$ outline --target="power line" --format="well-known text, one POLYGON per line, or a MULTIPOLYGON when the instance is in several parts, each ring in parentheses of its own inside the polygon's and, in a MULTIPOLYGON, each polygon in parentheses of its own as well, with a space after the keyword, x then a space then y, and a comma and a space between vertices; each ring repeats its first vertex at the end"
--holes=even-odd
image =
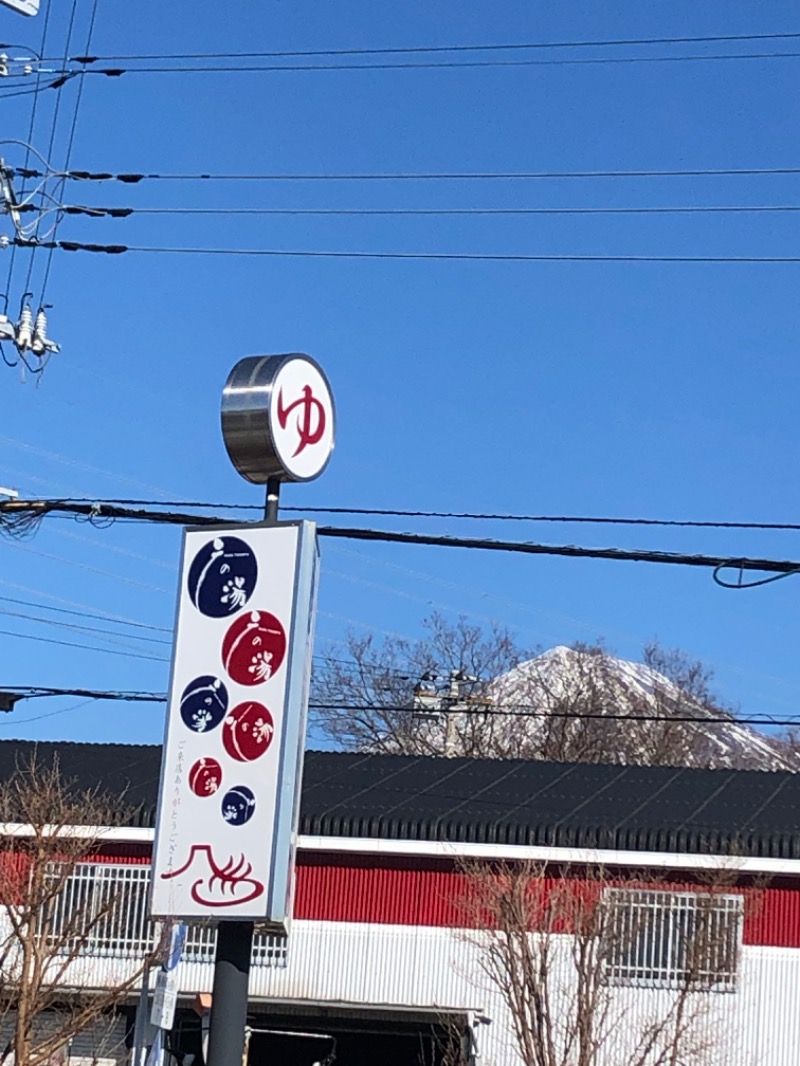
POLYGON ((539 555, 644 562, 707 568, 719 571, 724 568, 732 568, 743 572, 758 571, 788 576, 800 572, 800 562, 747 558, 739 558, 645 550, 612 548, 590 548, 571 545, 548 545, 529 542, 517 542, 480 538, 471 538, 365 529, 344 529, 332 527, 319 527, 317 531, 320 536, 368 541, 449 547, 539 555))
POLYGON ((125 184, 137 184, 143 181, 261 181, 270 182, 291 181, 295 182, 338 181, 457 181, 607 179, 629 178, 634 179, 696 177, 782 176, 800 174, 800 167, 746 168, 709 168, 658 170, 517 171, 480 172, 352 173, 331 174, 311 173, 216 174, 206 173, 191 174, 171 173, 118 173, 71 170, 65 174, 41 171, 24 167, 13 169, 16 175, 22 177, 64 177, 68 180, 103 182, 116 181, 125 184))
MULTIPOLYGON (((50 136, 46 156, 52 160, 62 97, 61 92, 57 92, 52 116, 50 136)), ((64 49, 63 65, 66 65, 70 49, 77 11, 78 0, 73 0, 64 49)), ((30 289, 31 280, 38 242, 34 241, 30 259, 24 288, 27 293, 30 289)), ((40 220, 46 207, 46 196, 42 189, 39 208, 40 212, 40 220)), ((53 252, 51 248, 47 258, 46 274, 49 274, 53 252)), ((69 164, 67 160, 64 169, 67 169, 69 164)), ((44 303, 43 296, 40 303, 44 303)))
POLYGON ((800 262, 800 256, 769 256, 651 255, 486 253, 351 251, 279 249, 137 246, 86 243, 62 240, 34 242, 16 237, 13 242, 22 247, 31 247, 34 243, 41 247, 59 249, 64 251, 116 255, 125 253, 241 257, 416 261, 531 262, 653 263, 698 264, 795 264, 800 262))
POLYGON ((696 716, 691 715, 614 713, 540 710, 526 704, 510 704, 506 707, 490 705, 474 708, 455 706, 449 710, 425 710, 405 705, 362 705, 343 702, 309 702, 309 710, 325 711, 407 713, 422 718, 434 718, 450 714, 471 717, 492 717, 578 719, 651 723, 690 723, 697 726, 708 725, 750 725, 791 726, 800 725, 800 719, 765 715, 740 718, 722 715, 696 716))
MULTIPOLYGON (((747 588, 741 577, 746 572, 760 572, 789 577, 800 572, 800 562, 748 557, 680 553, 637 549, 593 548, 570 545, 554 545, 523 541, 504 541, 487 538, 473 538, 367 529, 318 526, 317 533, 322 537, 426 546, 448 547, 547 556, 645 562, 713 569, 715 578, 726 587, 747 588), (719 573, 729 569, 739 572, 739 582, 732 584, 719 580, 719 573)), ((56 500, 21 501, 13 500, 0 502, 0 515, 11 515, 28 530, 49 513, 77 514, 103 520, 116 519, 186 525, 225 526, 225 520, 217 516, 127 508, 98 502, 90 504, 56 500)))
POLYGON ((559 49, 564 48, 588 48, 685 44, 726 43, 772 40, 795 40, 800 38, 800 33, 768 33, 767 34, 717 35, 649 38, 622 38, 618 39, 520 42, 470 45, 461 44, 428 46, 422 45, 398 47, 279 51, 134 54, 112 54, 97 56, 73 56, 71 61, 85 63, 114 60, 119 61, 209 59, 270 58, 303 58, 333 56, 444 53, 559 49))
MULTIPOLYGON (((122 498, 67 498, 0 501, 0 514, 50 513, 55 512, 78 515, 140 520, 163 521, 174 524, 223 524, 231 519, 188 512, 178 513, 146 510, 152 507, 175 507, 238 511, 263 512, 263 506, 254 504, 122 498)), ((794 531, 800 531, 800 523, 710 520, 661 519, 597 516, 541 515, 534 514, 409 510, 382 508, 306 506, 302 507, 282 506, 280 512, 300 514, 341 514, 363 516, 422 517, 573 524, 602 524, 639 526, 794 531)), ((411 533, 392 534, 400 536, 417 536, 411 533)), ((358 529, 341 531, 359 533, 358 529)))
POLYGON ((54 84, 57 88, 68 78, 98 75, 116 78, 128 74, 181 74, 327 73, 336 72, 483 69, 504 69, 581 66, 635 65, 800 59, 800 52, 774 51, 702 54, 578 57, 504 59, 500 58, 443 60, 438 58, 395 61, 381 61, 289 63, 285 62, 267 64, 247 65, 229 62, 222 65, 185 65, 134 66, 107 68, 85 67, 81 69, 64 69, 53 72, 59 76, 54 84))
MULTIPOLYGON (((590 516, 520 514, 504 512, 494 513, 384 509, 380 508, 310 507, 282 507, 281 511, 293 513, 348 514, 362 516, 376 516, 482 520, 542 523, 617 525, 634 526, 761 530, 800 531, 800 523, 662 519, 590 516)), ((228 505, 208 504, 218 509, 228 505)), ((261 511, 262 507, 253 505, 251 509, 261 511)), ((204 506, 200 504, 183 504, 183 506, 204 506)))
POLYGON ((88 701, 101 700, 128 702, 166 702, 166 694, 141 691, 100 690, 77 688, 55 688, 35 686, 0 685, 0 692, 7 691, 26 699, 53 697, 74 696, 86 697, 88 701))
POLYGON ((18 719, 12 718, 10 721, 0 722, 0 726, 11 727, 15 727, 49 718, 74 711, 86 706, 94 700, 86 699, 80 702, 58 710, 35 716, 22 719, 18 719))
MULTIPOLYGON (((63 171, 68 172, 71 160, 84 86, 84 79, 79 79, 73 114, 64 161, 63 171)), ((48 255, 41 290, 40 303, 44 306, 52 264, 54 248, 50 248, 48 255)), ((93 0, 85 48, 85 52, 89 52, 94 31, 97 15, 99 0, 93 0)), ((54 199, 58 202, 63 196, 66 179, 61 177, 54 199)), ((56 234, 62 218, 57 212, 53 229, 53 237, 56 234)), ((42 209, 46 205, 42 200, 42 209)))
POLYGON ((770 52, 751 52, 702 54, 623 56, 536 58, 506 59, 500 58, 443 60, 439 59, 380 62, 287 63, 246 65, 238 64, 181 66, 135 66, 119 68, 90 68, 80 71, 65 69, 59 73, 63 75, 83 74, 116 77, 126 74, 216 74, 289 73, 380 71, 537 68, 543 67, 629 65, 722 62, 755 60, 800 59, 800 52, 774 51, 770 52))
POLYGON ((133 650, 122 649, 118 651, 111 648, 106 648, 41 636, 0 629, 0 635, 25 640, 32 640, 38 643, 46 643, 59 646, 63 646, 95 652, 155 662, 164 663, 169 661, 167 657, 147 655, 133 650))
MULTIPOLYGON (((800 719, 765 715, 738 718, 728 715, 673 715, 565 711, 542 710, 526 704, 488 705, 480 708, 456 707, 449 711, 425 711, 405 705, 362 705, 337 702, 321 702, 311 701, 308 709, 318 711, 337 710, 351 712, 407 713, 420 717, 437 717, 443 714, 450 713, 476 717, 552 718, 573 720, 622 721, 636 723, 679 723, 697 726, 714 725, 754 725, 789 726, 800 725, 800 719)), ((128 702, 167 702, 167 695, 163 693, 83 689, 77 688, 51 688, 3 685, 0 690, 21 694, 26 698, 38 698, 68 696, 83 696, 90 700, 106 700, 128 702)))
POLYGON ((136 650, 136 645, 128 643, 135 640, 155 644, 171 646, 172 641, 165 638, 161 638, 121 633, 112 633, 100 627, 83 625, 72 622, 65 622, 41 616, 0 607, 0 615, 4 615, 75 631, 91 634, 97 634, 106 641, 136 650))
MULTIPOLYGON (((41 73, 37 70, 25 154, 25 167, 27 168, 30 161, 31 152, 36 150, 31 147, 34 134, 38 107, 39 93, 41 86, 41 73)), ((4 298, 4 311, 7 311, 10 298, 16 252, 16 244, 11 251, 4 298)), ((40 48, 40 53, 44 51, 49 26, 50 12, 49 4, 45 11, 40 48)), ((25 193, 25 179, 23 179, 20 191, 20 200, 24 199, 25 193)))
MULTIPOLYGON (((135 215, 176 216, 312 216, 356 216, 360 217, 431 216, 521 216, 642 215, 787 213, 800 212, 800 205, 777 204, 773 205, 743 205, 608 207, 520 207, 508 208, 486 207, 451 208, 220 208, 180 207, 157 208, 105 207, 85 205, 61 205, 58 210, 66 215, 87 216, 94 218, 127 218, 135 215)), ((23 205, 21 212, 37 210, 33 205, 23 205)))
MULTIPOLYGON (((281 505, 281 512, 302 514, 307 513, 367 516, 413 517, 574 524, 599 524, 668 527, 800 531, 800 523, 741 521, 632 518, 623 517, 525 514, 506 512, 467 512, 331 506, 315 506, 295 507, 281 505)), ((245 511, 263 513, 263 505, 222 502, 117 498, 100 500, 84 497, 60 501, 82 504, 149 506, 245 511)), ((33 504, 48 501, 27 501, 33 504)), ((0 503, 0 513, 5 509, 0 503)))
MULTIPOLYGON (((172 629, 133 621, 128 621, 118 617, 101 613, 94 613, 88 610, 73 610, 61 607, 56 607, 34 601, 0 595, 0 601, 12 603, 18 605, 32 607, 48 611, 77 617, 102 620, 118 625, 124 625, 158 632, 171 633, 172 629)), ((134 638, 144 640, 149 638, 134 638)), ((4 611, 0 607, 0 612, 4 611)))

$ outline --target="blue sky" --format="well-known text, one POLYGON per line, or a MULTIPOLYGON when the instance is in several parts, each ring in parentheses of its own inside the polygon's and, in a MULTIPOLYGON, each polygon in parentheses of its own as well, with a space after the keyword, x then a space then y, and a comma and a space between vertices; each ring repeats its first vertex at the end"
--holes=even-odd
MULTIPOLYGON (((221 386, 236 359, 257 352, 309 351, 326 367, 336 393, 340 431, 335 457, 318 483, 285 488, 285 504, 797 522, 798 265, 421 261, 55 253, 47 294, 51 333, 63 347, 37 388, 3 367, 4 416, 0 430, 0 482, 25 494, 260 502, 260 491, 238 479, 227 461, 217 424, 221 386)), ((118 172, 296 173, 649 170, 797 167, 797 58, 724 61, 266 73, 140 74, 86 78, 72 159, 74 168, 118 172)), ((793 714, 799 697, 797 578, 747 592, 724 592, 702 570, 325 541, 317 647, 341 640, 348 629, 415 636, 429 611, 509 623, 524 644, 547 646, 600 637, 630 658, 652 637, 702 658, 715 669, 719 694, 748 713, 793 714)), ((796 4, 720 2, 620 3, 307 2, 222 5, 205 0, 100 2, 92 50, 99 55, 395 47, 796 32, 796 4)), ((59 238, 146 246, 507 254, 795 256, 800 214, 290 217, 136 216, 123 220, 65 219, 59 238)), ((50 518, 32 539, 0 542, 0 609, 92 626, 95 622, 11 602, 17 600, 109 614, 155 626, 146 642, 101 645, 89 634, 0 612, 0 684, 163 689, 179 552, 179 530, 118 525, 106 529, 50 518), (44 638, 92 645, 94 650, 44 642, 44 638)), ((696 206, 800 204, 798 176, 466 182, 150 182, 66 187, 68 201, 128 207, 447 208, 696 206)), ((797 534, 524 526, 427 520, 414 529, 573 543, 800 559, 797 534)), ((4 736, 152 742, 161 739, 163 708, 61 700, 23 703, 0 723, 4 736)), ((795 41, 524 53, 539 58, 800 51, 795 41)), ((43 23, 0 8, 2 39, 37 47, 43 23)), ((26 138, 31 97, 4 100, 3 137, 26 138)), ((77 82, 65 86, 53 160, 62 161, 77 82)), ((33 143, 42 152, 48 146, 55 91, 42 95, 33 143)), ((50 55, 63 48, 69 4, 53 8, 50 55)), ((78 0, 76 38, 81 45, 92 3, 78 0)), ((20 256, 10 298, 15 309, 28 260, 20 256)), ((3 145, 9 163, 22 165, 21 149, 3 145)), ((410 529, 410 520, 386 520, 386 528, 410 529)))

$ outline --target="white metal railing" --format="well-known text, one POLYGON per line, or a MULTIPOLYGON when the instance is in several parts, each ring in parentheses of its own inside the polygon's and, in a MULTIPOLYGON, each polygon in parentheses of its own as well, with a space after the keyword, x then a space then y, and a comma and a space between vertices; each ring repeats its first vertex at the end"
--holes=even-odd
POLYGON ((672 989, 687 987, 707 991, 735 991, 743 924, 744 900, 741 895, 610 888, 603 891, 604 923, 604 940, 603 951, 606 976, 611 984, 672 989))
MULTIPOLYGON (((140 958, 153 949, 160 934, 158 925, 147 918, 147 899, 150 881, 150 866, 98 863, 77 864, 53 902, 49 918, 49 939, 52 948, 59 952, 94 957, 119 958, 140 958)), ((252 960, 254 966, 285 967, 287 959, 287 938, 281 934, 257 932, 254 938, 252 960)), ((213 926, 189 925, 183 956, 185 962, 211 963, 215 958, 216 930, 213 926)))

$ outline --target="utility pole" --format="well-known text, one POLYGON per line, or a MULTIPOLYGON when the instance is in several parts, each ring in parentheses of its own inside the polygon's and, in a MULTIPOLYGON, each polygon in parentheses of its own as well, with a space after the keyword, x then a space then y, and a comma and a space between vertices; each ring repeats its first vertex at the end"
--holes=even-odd
POLYGON ((468 712, 468 700, 462 693, 462 685, 477 683, 478 678, 468 675, 459 669, 452 669, 448 676, 448 688, 440 693, 425 686, 436 680, 428 673, 422 677, 414 692, 414 708, 434 716, 443 716, 445 728, 442 754, 446 757, 454 757, 458 755, 459 728, 458 716, 468 712))

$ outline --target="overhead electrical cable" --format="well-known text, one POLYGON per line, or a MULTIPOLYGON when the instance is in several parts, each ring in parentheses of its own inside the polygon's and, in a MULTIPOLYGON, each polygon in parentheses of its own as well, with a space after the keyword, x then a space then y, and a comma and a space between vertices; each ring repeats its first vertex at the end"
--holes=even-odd
MULTIPOLYGON (((800 573, 800 561, 720 555, 694 554, 636 549, 582 547, 573 545, 555 545, 524 541, 504 541, 488 538, 462 537, 371 529, 318 526, 318 536, 365 541, 457 548, 547 556, 645 562, 713 569, 716 582, 728 588, 746 588, 800 573), (750 584, 743 581, 743 574, 751 572, 762 572, 775 576, 750 584), (727 582, 719 576, 727 570, 738 572, 737 582, 727 582)), ((11 532, 17 522, 16 535, 22 531, 31 532, 46 515, 54 513, 75 514, 107 520, 116 519, 186 525, 224 525, 226 520, 218 516, 180 512, 158 512, 98 503, 86 504, 60 500, 30 501, 11 500, 0 502, 0 529, 11 532)))
MULTIPOLYGON (((697 205, 610 207, 533 207, 399 208, 276 208, 256 207, 252 208, 154 207, 105 207, 90 205, 59 205, 58 210, 66 215, 78 215, 96 218, 126 218, 138 215, 249 217, 247 216, 356 216, 360 217, 429 216, 524 216, 643 215, 786 213, 800 212, 800 204, 750 205, 697 205)), ((33 210, 33 205, 24 205, 22 212, 33 210)))
POLYGON ((164 663, 169 661, 168 657, 153 656, 132 650, 105 648, 47 637, 0 629, 0 635, 25 640, 31 640, 59 646, 63 646, 121 657, 164 663))
MULTIPOLYGON (((84 252, 114 256, 126 253, 239 257, 335 259, 362 260, 494 262, 578 262, 611 263, 738 264, 800 264, 800 256, 754 255, 725 256, 715 255, 698 255, 562 254, 413 252, 375 251, 339 251, 335 250, 142 246, 118 244, 100 244, 58 240, 36 242, 40 247, 58 249, 68 252, 84 252)), ((30 247, 34 242, 17 238, 13 242, 22 247, 30 247)))
MULTIPOLYGON (((50 135, 46 155, 52 161, 62 98, 61 92, 57 92, 52 114, 50 135)), ((78 0, 73 0, 70 15, 65 43, 63 65, 66 65, 71 45, 77 11, 78 0)), ((30 256, 24 288, 26 293, 30 291, 33 268, 36 257, 36 251, 39 246, 39 239, 33 241, 33 249, 30 256)), ((44 210, 47 205, 43 196, 40 202, 40 210, 44 210)), ((49 252, 48 261, 52 256, 52 251, 49 252)), ((66 163, 64 169, 68 169, 68 163, 66 163)), ((40 304, 45 302, 42 297, 40 304)))
MULTIPOLYGON (((41 86, 41 74, 37 71, 27 137, 25 147, 25 156, 24 165, 26 169, 29 165, 31 152, 35 152, 38 158, 42 158, 36 150, 32 148, 36 122, 39 93, 41 86)), ((11 248, 4 300, 4 312, 7 312, 13 275, 16 252, 16 244, 11 248)), ((40 47, 40 53, 43 54, 46 44, 49 25, 50 11, 49 3, 45 9, 40 47)), ((25 179, 23 178, 19 195, 20 201, 25 199, 25 179)), ((49 166, 46 160, 45 165, 49 166)))
POLYGON ((376 55, 527 50, 536 50, 689 44, 724 43, 775 40, 800 40, 800 33, 781 33, 635 38, 585 40, 484 43, 478 44, 430 45, 366 48, 240 52, 171 53, 87 55, 71 57, 74 62, 92 63, 100 61, 212 59, 264 58, 303 58, 331 56, 376 55))
POLYGON ((136 646, 132 641, 139 641, 154 644, 171 646, 172 641, 168 639, 148 636, 112 632, 101 627, 84 625, 74 622, 67 622, 19 611, 12 610, 5 607, 0 607, 0 614, 78 632, 96 635, 109 642, 136 650, 136 646))
POLYGON ((310 701, 309 710, 356 712, 378 712, 410 714, 424 718, 444 717, 448 714, 470 717, 492 717, 578 719, 605 721, 687 723, 698 726, 707 725, 748 725, 791 726, 800 724, 800 719, 768 715, 752 716, 738 718, 731 715, 698 714, 640 714, 627 712, 611 713, 600 711, 562 711, 536 708, 532 705, 510 703, 506 706, 490 704, 478 707, 456 706, 449 710, 427 710, 405 705, 358 704, 346 701, 326 702, 310 701))
MULTIPOLYGON (((629 712, 609 713, 598 711, 563 711, 544 709, 525 703, 488 704, 478 707, 456 706, 448 710, 424 710, 406 705, 357 704, 346 701, 322 702, 311 700, 308 709, 316 711, 340 710, 347 712, 382 712, 394 714, 412 714, 419 717, 440 718, 450 714, 468 717, 507 717, 537 719, 549 718, 575 720, 581 719, 612 722, 621 721, 635 723, 689 724, 697 727, 718 725, 737 726, 751 725, 774 726, 791 726, 800 724, 799 718, 764 715, 738 717, 716 713, 678 714, 633 713, 629 712)), ((124 702, 166 702, 168 696, 164 693, 112 691, 74 688, 52 688, 0 685, 0 691, 10 691, 28 698, 62 697, 66 695, 86 696, 91 700, 114 700, 124 702)))
POLYGON ((22 686, 0 684, 0 692, 9 691, 21 695, 23 699, 27 699, 51 697, 76 696, 88 697, 89 700, 105 700, 127 702, 166 702, 166 694, 141 691, 114 691, 79 688, 60 688, 22 685, 22 686))
POLYGON ((329 73, 334 72, 433 70, 537 68, 546 67, 634 65, 746 61, 784 60, 800 58, 800 52, 772 51, 699 54, 540 58, 426 59, 379 61, 363 60, 351 62, 290 62, 247 64, 232 61, 217 65, 208 63, 193 65, 133 65, 122 67, 102 67, 86 66, 81 69, 67 68, 54 72, 61 76, 104 76, 178 74, 329 73))
MULTIPOLYGON (((311 701, 308 710, 317 711, 338 710, 351 713, 364 712, 372 713, 411 714, 419 717, 440 718, 449 713, 466 717, 493 717, 533 719, 584 720, 649 724, 653 723, 690 725, 697 727, 721 725, 728 726, 744 726, 755 725, 779 727, 788 727, 800 724, 800 719, 767 715, 737 717, 712 714, 706 715, 638 714, 626 712, 616 713, 545 710, 533 708, 529 705, 487 706, 479 708, 457 707, 449 711, 425 711, 405 705, 365 705, 342 702, 327 703, 311 701)), ((0 686, 0 691, 9 690, 29 698, 57 697, 67 695, 86 695, 89 700, 114 700, 124 702, 166 702, 168 696, 159 693, 107 692, 99 690, 65 689, 21 689, 15 686, 0 686)))
MULTIPOLYGON (((63 173, 68 172, 71 161, 84 87, 84 79, 80 78, 78 83, 76 96, 64 160, 63 173)), ((44 304, 53 261, 54 248, 50 248, 47 256, 44 275, 41 288, 40 303, 44 304)), ((97 15, 99 0, 93 0, 86 41, 85 50, 87 54, 91 46, 97 15)), ((66 179, 61 177, 55 193, 55 199, 57 203, 63 198, 66 179)), ((62 216, 57 213, 51 236, 56 235, 62 216)))
MULTIPOLYGON (((710 520, 657 519, 599 516, 545 515, 500 512, 495 513, 475 512, 407 510, 372 508, 320 507, 286 507, 282 506, 280 510, 295 513, 348 514, 362 516, 381 516, 479 520, 541 523, 618 525, 664 527, 800 531, 800 523, 710 520)), ((216 509, 234 505, 208 504, 216 509)), ((179 506, 204 506, 200 504, 175 504, 179 506)), ((141 503, 144 501, 113 501, 118 502, 141 503)), ((253 506, 254 511, 261 508, 253 506)), ((158 501, 150 501, 153 505, 158 501)))
MULTIPOLYGON (((143 629, 150 631, 166 633, 172 633, 172 629, 139 622, 124 620, 113 615, 92 612, 90 609, 82 610, 76 610, 60 607, 51 606, 43 603, 12 597, 0 595, 0 601, 22 606, 26 606, 61 614, 65 614, 86 619, 96 619, 118 625, 123 625, 143 629)), ((163 643, 171 643, 171 641, 161 639, 163 643)), ((138 637, 137 639, 149 639, 151 638, 138 637)), ((4 611, 0 607, 0 612, 4 611)))
MULTIPOLYGON (((102 182, 116 181, 125 184, 137 184, 143 181, 297 181, 301 182, 332 181, 460 181, 600 179, 629 179, 708 177, 769 176, 800 175, 800 167, 721 168, 557 171, 433 172, 339 173, 263 173, 259 174, 165 173, 116 173, 72 170, 63 175, 67 180, 102 182)), ((39 178, 52 176, 41 171, 16 167, 14 171, 18 176, 39 178)))
MULTIPOLYGON (((800 531, 800 523, 753 521, 672 519, 635 517, 554 515, 496 512, 445 511, 333 506, 281 506, 281 512, 301 514, 336 514, 360 516, 383 516, 409 518, 431 518, 574 524, 598 524, 665 527, 792 531, 800 531)), ((104 506, 169 507, 258 512, 263 514, 263 504, 252 504, 211 501, 171 500, 136 498, 117 498, 70 497, 51 499, 34 499, 26 501, 0 501, 0 513, 41 506, 47 507, 48 503, 104 506)))
POLYGON ((11 727, 15 727, 75 711, 95 701, 92 699, 85 699, 78 703, 51 712, 22 719, 13 718, 8 721, 0 721, 0 726, 11 727))

